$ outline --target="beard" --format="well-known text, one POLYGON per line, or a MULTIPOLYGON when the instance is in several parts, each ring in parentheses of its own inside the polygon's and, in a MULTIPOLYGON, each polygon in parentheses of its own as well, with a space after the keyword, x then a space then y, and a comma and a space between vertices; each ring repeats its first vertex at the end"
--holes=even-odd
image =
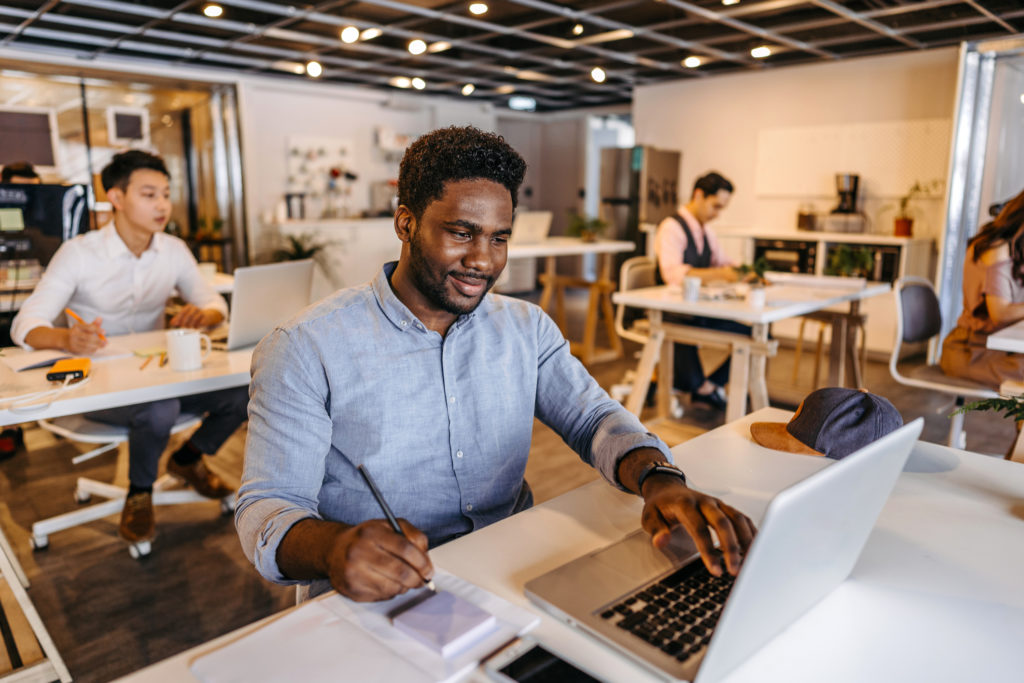
POLYGON ((473 272, 462 272, 454 270, 440 272, 432 268, 422 252, 418 231, 411 236, 409 243, 410 272, 417 289, 434 305, 444 311, 456 315, 470 314, 476 309, 493 286, 497 278, 473 272), (485 279, 485 288, 479 296, 470 298, 457 293, 453 293, 445 286, 449 275, 453 275, 465 279, 485 279))

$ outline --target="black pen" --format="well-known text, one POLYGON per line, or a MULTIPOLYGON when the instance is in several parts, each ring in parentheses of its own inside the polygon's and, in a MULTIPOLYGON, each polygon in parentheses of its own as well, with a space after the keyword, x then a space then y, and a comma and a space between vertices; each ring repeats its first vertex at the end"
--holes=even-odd
MULTIPOLYGON (((369 472, 364 465, 361 464, 356 467, 363 477, 384 513, 393 529, 396 533, 408 538, 402 529, 382 494, 376 485, 369 472)), ((424 585, 436 593, 436 588, 433 580, 426 580, 424 585)))

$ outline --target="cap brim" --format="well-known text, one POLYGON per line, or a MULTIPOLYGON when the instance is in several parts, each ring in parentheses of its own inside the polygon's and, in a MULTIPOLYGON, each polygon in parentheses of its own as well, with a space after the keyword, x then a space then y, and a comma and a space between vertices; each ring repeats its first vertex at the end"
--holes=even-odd
POLYGON ((755 422, 750 425, 751 435, 755 442, 767 448, 805 455, 824 456, 824 454, 808 446, 789 433, 786 428, 786 423, 774 422, 755 422))

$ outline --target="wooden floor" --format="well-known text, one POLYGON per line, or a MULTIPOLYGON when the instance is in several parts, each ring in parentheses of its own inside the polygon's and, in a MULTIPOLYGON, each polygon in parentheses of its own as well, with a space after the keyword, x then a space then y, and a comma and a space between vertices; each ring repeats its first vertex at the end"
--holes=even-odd
MULTIPOLYGON (((216 503, 157 508, 158 534, 151 557, 139 562, 130 558, 125 545, 116 536, 116 516, 52 535, 49 549, 35 553, 29 547, 29 530, 34 520, 75 509, 72 493, 78 475, 104 480, 124 480, 124 471, 110 454, 76 467, 69 462, 76 448, 36 428, 27 431, 28 451, 0 464, 0 521, 32 583, 29 593, 76 681, 105 681, 121 676, 293 604, 294 590, 264 582, 242 555, 231 518, 222 516, 216 503)), ((539 503, 596 477, 549 428, 536 424, 527 475, 539 503)), ((886 365, 872 362, 867 370, 866 386, 893 401, 908 420, 921 415, 926 419, 925 440, 944 442, 951 402, 942 396, 906 389, 889 380, 886 365)), ((785 349, 768 365, 773 404, 791 409, 809 389, 811 354, 805 354, 796 387, 791 380, 793 353, 785 349)), ((969 414, 967 420, 970 450, 997 453, 1005 451, 1013 437, 1013 425, 992 414, 969 414)), ((684 403, 685 413, 682 419, 650 427, 672 446, 722 423, 722 414, 684 403)), ((238 482, 245 433, 239 431, 212 462, 227 479, 238 482)), ((634 346, 627 348, 627 357, 590 368, 604 388, 612 387, 634 364, 634 346)), ((575 326, 582 316, 572 316, 575 326)))

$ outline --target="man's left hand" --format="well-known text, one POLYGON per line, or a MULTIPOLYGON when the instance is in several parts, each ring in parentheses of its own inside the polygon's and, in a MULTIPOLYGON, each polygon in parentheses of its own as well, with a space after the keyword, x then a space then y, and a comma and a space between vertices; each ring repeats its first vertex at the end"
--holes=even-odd
POLYGON ((744 514, 719 499, 689 489, 678 477, 654 474, 645 481, 642 493, 645 503, 642 515, 642 526, 651 536, 655 547, 663 547, 668 541, 672 526, 682 525, 693 539, 709 572, 717 577, 723 573, 722 558, 724 556, 726 570, 734 575, 739 572, 743 555, 749 547, 756 532, 754 525, 744 514), (719 540, 720 552, 715 549, 710 529, 715 531, 719 540))
POLYGON ((214 309, 201 309, 192 304, 186 304, 172 318, 169 323, 171 327, 180 328, 201 328, 210 327, 219 323, 223 318, 222 314, 218 311, 214 309))

